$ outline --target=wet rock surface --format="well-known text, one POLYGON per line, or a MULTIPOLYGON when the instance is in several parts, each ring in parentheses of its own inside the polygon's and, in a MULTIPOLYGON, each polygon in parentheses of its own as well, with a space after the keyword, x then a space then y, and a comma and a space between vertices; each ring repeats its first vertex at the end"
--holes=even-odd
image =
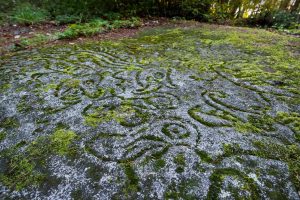
MULTIPOLYGON (((255 57, 260 59, 262 69, 267 67, 272 68, 269 56, 263 51, 243 49, 233 45, 215 43, 214 35, 207 41, 207 36, 194 31, 167 30, 159 35, 162 40, 158 41, 156 35, 148 35, 115 43, 108 42, 69 47, 59 47, 21 52, 13 56, 4 58, 0 68, 1 91, 0 96, 0 117, 1 149, 0 170, 1 176, 0 197, 35 199, 179 199, 299 199, 299 112, 299 93, 295 92, 298 86, 293 82, 278 80, 274 69, 264 73, 276 79, 262 80, 264 75, 256 77, 250 75, 263 72, 257 70, 243 75, 239 73, 247 62, 255 57), (169 39, 179 36, 181 41, 170 44, 169 39)), ((290 62, 290 67, 296 67, 294 62, 290 62)), ((294 68, 295 73, 299 73, 299 68, 294 68)))

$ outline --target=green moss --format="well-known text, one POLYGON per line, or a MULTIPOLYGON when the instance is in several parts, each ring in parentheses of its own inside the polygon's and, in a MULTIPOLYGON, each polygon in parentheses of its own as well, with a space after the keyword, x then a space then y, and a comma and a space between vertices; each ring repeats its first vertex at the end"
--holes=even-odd
POLYGON ((85 123, 90 126, 95 127, 102 123, 109 122, 113 120, 114 120, 119 123, 123 126, 129 127, 136 126, 136 123, 141 123, 145 122, 148 118, 148 117, 147 113, 143 113, 133 107, 125 102, 125 103, 119 106, 99 107, 94 109, 92 113, 87 114, 84 116, 85 120, 85 123), (130 119, 140 119, 139 122, 135 122, 130 119))
POLYGON ((204 151, 203 151, 196 149, 195 151, 197 155, 201 158, 201 161, 209 163, 212 163, 213 161, 213 159, 204 151))
POLYGON ((275 119, 276 121, 285 125, 287 125, 294 131, 295 135, 295 139, 299 141, 300 125, 300 115, 298 113, 294 112, 289 113, 285 112, 278 112, 275 119))
POLYGON ((297 142, 300 142, 300 133, 296 133, 295 136, 295 138, 297 142))
POLYGON ((73 200, 81 200, 86 199, 84 195, 84 193, 81 189, 77 189, 71 192, 71 196, 73 200))
POLYGON ((33 37, 29 38, 21 38, 20 43, 22 45, 25 47, 28 46, 35 46, 44 44, 48 42, 53 41, 57 39, 57 35, 47 35, 39 34, 35 34, 33 37))
POLYGON ((43 174, 39 172, 34 170, 35 166, 29 159, 25 158, 21 158, 18 156, 14 156, 9 162, 8 166, 9 170, 6 171, 5 176, 4 174, 0 174, 0 179, 3 184, 10 188, 15 188, 13 189, 19 190, 30 185, 37 185, 44 180, 44 176, 43 174))
POLYGON ((125 161, 122 165, 124 169, 124 172, 127 178, 126 182, 125 183, 124 193, 129 196, 133 193, 135 193, 139 191, 140 190, 139 183, 139 179, 136 173, 135 172, 133 165, 134 164, 128 161, 125 161))
POLYGON ((60 155, 64 155, 68 153, 69 153, 70 147, 71 142, 75 139, 76 135, 73 131, 60 129, 61 130, 57 130, 52 136, 51 134, 50 140, 52 144, 53 151, 60 155))
POLYGON ((261 129, 258 128, 253 125, 252 123, 248 122, 247 123, 238 121, 239 122, 234 123, 234 126, 237 131, 243 133, 248 133, 250 132, 257 133, 261 132, 261 129))
MULTIPOLYGON (((231 125, 223 123, 212 122, 205 120, 201 116, 197 114, 197 112, 201 112, 201 109, 197 107, 193 108, 192 108, 188 110, 188 114, 193 118, 198 121, 202 124, 207 126, 210 127, 227 126, 231 126, 231 125)), ((213 115, 212 113, 209 114, 213 115)))
POLYGON ((175 124, 171 123, 172 124, 164 124, 163 128, 162 126, 162 131, 167 137, 168 135, 168 137, 173 139, 174 137, 174 135, 178 137, 180 139, 188 138, 190 135, 190 134, 187 130, 184 134, 180 134, 180 129, 186 130, 186 126, 185 128, 184 126, 179 124, 175 124), (175 127, 172 127, 172 125, 175 125, 175 127))
POLYGON ((185 157, 183 153, 179 153, 181 154, 177 154, 177 155, 174 159, 174 163, 178 164, 179 165, 185 166, 185 157))
POLYGON ((165 160, 161 159, 159 159, 155 161, 154 166, 155 170, 157 171, 165 167, 166 163, 165 160))
POLYGON ((31 105, 28 101, 28 99, 25 95, 24 97, 22 97, 20 101, 17 105, 17 108, 18 112, 22 113, 26 113, 32 110, 32 106, 31 105))
POLYGON ((210 177, 211 185, 208 192, 207 197, 207 199, 218 199, 222 188, 222 183, 226 176, 232 176, 243 180, 244 184, 244 187, 240 189, 243 189, 249 191, 251 196, 250 198, 253 199, 261 199, 258 188, 253 179, 250 178, 245 174, 238 170, 231 168, 224 168, 222 169, 216 169, 210 177))
POLYGON ((94 181, 94 182, 98 182, 101 178, 101 174, 102 168, 97 166, 92 166, 88 168, 87 173, 87 177, 94 181))
POLYGON ((6 91, 11 88, 11 84, 7 84, 9 83, 5 84, 1 84, 0 87, 0 91, 1 93, 6 91))
POLYGON ((6 133, 5 131, 1 131, 0 134, 0 142, 1 142, 5 139, 7 134, 6 133))
POLYGON ((70 126, 69 125, 62 122, 58 122, 56 125, 55 129, 55 133, 57 131, 63 130, 66 130, 70 128, 70 126))
POLYGON ((44 92, 48 92, 48 91, 56 89, 58 86, 57 84, 47 84, 43 89, 44 92))
POLYGON ((262 133, 268 131, 275 131, 275 128, 272 126, 275 124, 276 120, 272 117, 268 115, 264 114, 259 116, 250 115, 248 116, 248 120, 247 122, 237 121, 233 123, 234 128, 239 132, 244 133, 262 133))
POLYGON ((224 152, 222 156, 225 157, 229 157, 233 155, 238 155, 242 153, 243 151, 240 146, 239 144, 223 144, 223 150, 224 152))
POLYGON ((256 127, 257 130, 274 131, 276 129, 273 126, 274 122, 274 118, 268 115, 260 115, 259 117, 257 116, 252 116, 251 114, 248 118, 249 123, 255 127, 256 127))
POLYGON ((287 145, 283 145, 271 143, 267 143, 260 141, 254 141, 253 143, 257 149, 258 150, 254 152, 251 154, 265 158, 272 159, 280 160, 285 162, 288 164, 290 173, 291 173, 291 178, 298 191, 300 190, 300 148, 299 146, 295 144, 287 145))
POLYGON ((38 185, 46 180, 46 174, 44 173, 48 159, 50 158, 52 154, 63 155, 70 155, 74 150, 70 145, 75 138, 76 134, 74 132, 66 130, 57 130, 53 135, 49 136, 43 136, 39 137, 34 141, 28 144, 28 145, 23 152, 19 152, 19 148, 24 146, 27 142, 20 143, 13 147, 1 153, 6 161, 6 170, 2 173, 0 173, 0 181, 9 188, 19 190, 26 187, 38 185))
POLYGON ((20 126, 20 125, 17 119, 13 117, 7 117, 9 118, 5 118, 1 121, 0 122, 0 128, 16 128, 20 126))
POLYGON ((194 179, 190 179, 186 180, 180 180, 179 184, 174 182, 169 185, 164 194, 164 199, 170 199, 177 200, 182 199, 189 200, 193 200, 200 199, 193 194, 189 192, 195 188, 195 187, 199 187, 198 185, 198 181, 194 179))
POLYGON ((174 157, 174 162, 177 166, 176 170, 174 170, 178 173, 180 173, 184 172, 184 168, 186 164, 185 161, 185 155, 182 153, 180 153, 175 156, 177 157, 174 157))
POLYGON ((152 159, 159 160, 157 159, 162 159, 163 155, 165 155, 168 151, 170 147, 170 145, 165 146, 163 149, 162 149, 158 151, 155 151, 157 152, 151 154, 151 155, 146 157, 144 161, 144 163, 146 163, 150 160, 152 159))
POLYGON ((130 65, 125 68, 127 71, 139 71, 142 69, 138 67, 137 67, 134 65, 130 65))
POLYGON ((81 81, 77 79, 66 79, 62 81, 64 82, 64 83, 67 87, 72 88, 76 88, 80 86, 81 81))
POLYGON ((123 122, 126 117, 135 113, 135 110, 131 107, 127 105, 123 105, 125 106, 115 107, 111 107, 113 108, 109 109, 102 107, 97 108, 94 113, 92 113, 85 117, 85 121, 87 125, 94 126, 94 127, 101 123, 108 122, 114 120, 115 120, 118 122, 123 122))

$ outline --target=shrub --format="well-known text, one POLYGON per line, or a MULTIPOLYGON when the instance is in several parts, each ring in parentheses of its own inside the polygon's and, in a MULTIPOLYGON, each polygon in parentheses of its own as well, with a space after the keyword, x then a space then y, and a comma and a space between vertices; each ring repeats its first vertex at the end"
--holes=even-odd
POLYGON ((81 19, 82 17, 81 16, 71 15, 59 15, 55 17, 55 19, 56 23, 61 25, 62 24, 78 23, 80 23, 82 19, 81 19))
POLYGON ((12 21, 19 24, 25 24, 29 25, 30 24, 34 24, 42 22, 47 20, 48 16, 48 15, 47 11, 44 10, 36 7, 30 4, 26 3, 22 4, 19 4, 11 14, 12 21))
POLYGON ((142 23, 140 19, 141 18, 133 17, 127 20, 114 20, 112 23, 112 28, 131 28, 138 27, 142 25, 142 23))
POLYGON ((58 37, 60 39, 68 39, 75 38, 81 36, 89 36, 94 35, 98 33, 100 33, 104 31, 106 26, 108 26, 108 22, 104 20, 100 19, 95 19, 89 23, 81 24, 73 24, 69 26, 68 27, 65 31, 59 34, 58 37))
MULTIPOLYGON (((291 26, 297 24, 297 18, 299 19, 299 15, 298 18, 296 13, 292 13, 285 11, 276 11, 273 16, 273 27, 280 29, 287 28, 296 28, 291 26)), ((298 19, 298 23, 300 23, 300 19, 299 21, 298 19)))
POLYGON ((109 24, 109 22, 100 18, 96 19, 95 19, 90 22, 89 25, 93 27, 107 27, 109 24))
POLYGON ((113 12, 109 12, 104 14, 103 15, 106 19, 110 21, 115 20, 119 20, 121 18, 121 14, 119 13, 113 12))

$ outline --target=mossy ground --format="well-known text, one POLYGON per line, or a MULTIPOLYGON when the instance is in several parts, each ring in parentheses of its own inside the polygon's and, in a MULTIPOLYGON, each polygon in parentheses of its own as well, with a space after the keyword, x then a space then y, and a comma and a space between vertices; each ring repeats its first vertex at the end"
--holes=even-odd
POLYGON ((18 148, 19 146, 18 144, 6 150, 1 152, 7 166, 4 171, 1 175, 0 178, 3 183, 11 189, 19 190, 25 187, 32 185, 38 185, 44 182, 46 178, 45 169, 44 169, 47 163, 47 160, 53 155, 65 155, 69 154, 70 155, 75 151, 69 146, 76 136, 76 134, 72 131, 59 129, 49 137, 41 136, 36 139, 36 140, 29 143, 23 152, 20 152, 18 148))
POLYGON ((299 45, 299 38, 272 33, 264 30, 191 23, 185 27, 163 27, 144 31, 134 38, 70 46, 60 46, 21 52, 3 58, 0 64, 0 84, 0 112, 0 131, 1 153, 0 178, 5 197, 28 198, 32 196, 58 198, 113 198, 196 199, 239 198, 252 199, 282 197, 299 200, 300 182, 299 164, 300 150, 300 123, 299 94, 300 74, 299 45), (59 182, 51 186, 49 177, 56 177, 59 182))

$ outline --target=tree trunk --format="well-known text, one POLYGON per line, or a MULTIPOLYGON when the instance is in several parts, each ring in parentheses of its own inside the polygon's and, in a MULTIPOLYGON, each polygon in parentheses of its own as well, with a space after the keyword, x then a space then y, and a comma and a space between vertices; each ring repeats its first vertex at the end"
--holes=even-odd
POLYGON ((296 0, 294 4, 291 8, 291 12, 294 12, 298 9, 300 4, 300 0, 296 0))

